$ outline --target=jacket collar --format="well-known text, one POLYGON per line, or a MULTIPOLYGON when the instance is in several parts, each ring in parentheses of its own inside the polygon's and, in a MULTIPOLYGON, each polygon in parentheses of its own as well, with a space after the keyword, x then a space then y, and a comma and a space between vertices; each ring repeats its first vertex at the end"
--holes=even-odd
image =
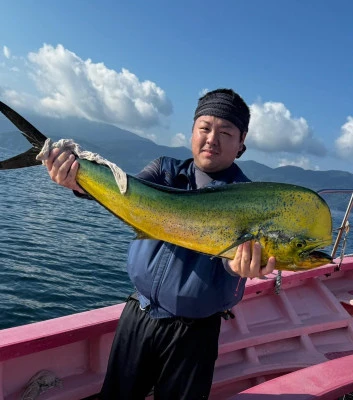
MULTIPOLYGON (((188 189, 196 189, 195 174, 195 164, 192 158, 186 160, 181 166, 179 171, 176 176, 177 187, 181 188, 185 185, 189 186, 188 189)), ((215 181, 226 184, 232 183, 237 181, 237 178, 243 175, 240 168, 233 162, 229 167, 224 170, 218 172, 212 173, 207 174, 215 181)), ((240 180, 243 181, 243 179, 240 180)))

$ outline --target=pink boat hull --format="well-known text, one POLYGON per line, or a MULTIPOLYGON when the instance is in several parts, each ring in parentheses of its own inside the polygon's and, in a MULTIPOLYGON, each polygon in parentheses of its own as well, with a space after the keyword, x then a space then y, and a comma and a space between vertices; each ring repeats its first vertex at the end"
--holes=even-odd
MULTIPOLYGON (((282 275, 282 288, 279 295, 274 292, 274 276, 267 280, 248 281, 243 301, 234 308, 235 319, 222 322, 219 346, 219 352, 210 399, 246 400, 263 399, 331 399, 353 390, 353 274, 353 257, 346 257, 339 271, 335 271, 335 265, 328 265, 314 270, 294 273, 285 271, 282 275), (327 372, 334 368, 339 374, 327 372)), ((30 378, 42 369, 51 370, 62 382, 61 388, 52 388, 40 395, 40 399, 67 400, 82 399, 99 392, 104 376, 113 335, 124 305, 123 304, 0 331, 0 400, 18 400, 30 378)))

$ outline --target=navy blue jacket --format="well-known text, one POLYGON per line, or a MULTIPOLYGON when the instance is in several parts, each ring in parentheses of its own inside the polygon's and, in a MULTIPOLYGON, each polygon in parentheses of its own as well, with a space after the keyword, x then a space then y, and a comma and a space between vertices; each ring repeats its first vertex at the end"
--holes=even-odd
MULTIPOLYGON (((138 293, 141 307, 150 306, 150 315, 154 318, 163 318, 177 316, 192 318, 202 318, 229 309, 241 300, 244 292, 246 278, 242 278, 227 269, 228 261, 220 258, 215 258, 162 241, 142 239, 132 241, 129 248, 127 266, 130 278, 138 293)), ((196 189, 195 174, 195 166, 192 159, 182 161, 167 157, 162 157, 149 164, 137 177, 159 184, 188 190, 196 189)), ((219 173, 209 174, 213 181, 206 186, 240 182, 248 182, 249 180, 235 163, 229 168, 219 173)))

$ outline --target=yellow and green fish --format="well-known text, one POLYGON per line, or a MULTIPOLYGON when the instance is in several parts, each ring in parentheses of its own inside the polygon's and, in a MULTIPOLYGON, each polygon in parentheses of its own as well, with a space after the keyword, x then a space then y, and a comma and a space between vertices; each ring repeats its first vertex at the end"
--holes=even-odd
MULTIPOLYGON (((91 161, 78 159, 80 167, 76 178, 79 185, 92 197, 109 211, 135 229, 138 238, 155 239, 162 240, 206 254, 230 259, 234 258, 237 246, 245 241, 254 240, 260 242, 262 249, 262 265, 266 265, 269 256, 276 256, 276 268, 282 270, 299 270, 315 268, 333 261, 329 255, 317 249, 330 245, 332 241, 332 222, 330 210, 325 201, 315 192, 307 188, 289 184, 258 182, 231 184, 191 191, 175 189, 158 185, 127 175, 127 188, 125 193, 121 192, 110 169, 91 161)), ((25 167, 41 163, 36 158, 47 138, 27 121, 4 103, 0 102, 0 111, 11 120, 26 138, 32 143, 33 147, 23 154, 4 161, 0 162, 0 170, 25 167)))

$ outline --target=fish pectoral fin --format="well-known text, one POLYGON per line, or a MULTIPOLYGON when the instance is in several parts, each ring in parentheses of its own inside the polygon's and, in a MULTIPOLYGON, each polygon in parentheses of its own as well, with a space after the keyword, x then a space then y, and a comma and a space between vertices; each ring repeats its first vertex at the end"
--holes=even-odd
POLYGON ((134 229, 135 233, 136 233, 136 237, 134 238, 135 240, 150 239, 155 239, 146 233, 140 230, 136 229, 134 229))
POLYGON ((226 253, 243 243, 250 240, 254 239, 254 235, 252 234, 247 233, 247 234, 242 235, 234 242, 229 246, 223 250, 223 251, 216 255, 216 257, 221 257, 225 255, 226 253))

